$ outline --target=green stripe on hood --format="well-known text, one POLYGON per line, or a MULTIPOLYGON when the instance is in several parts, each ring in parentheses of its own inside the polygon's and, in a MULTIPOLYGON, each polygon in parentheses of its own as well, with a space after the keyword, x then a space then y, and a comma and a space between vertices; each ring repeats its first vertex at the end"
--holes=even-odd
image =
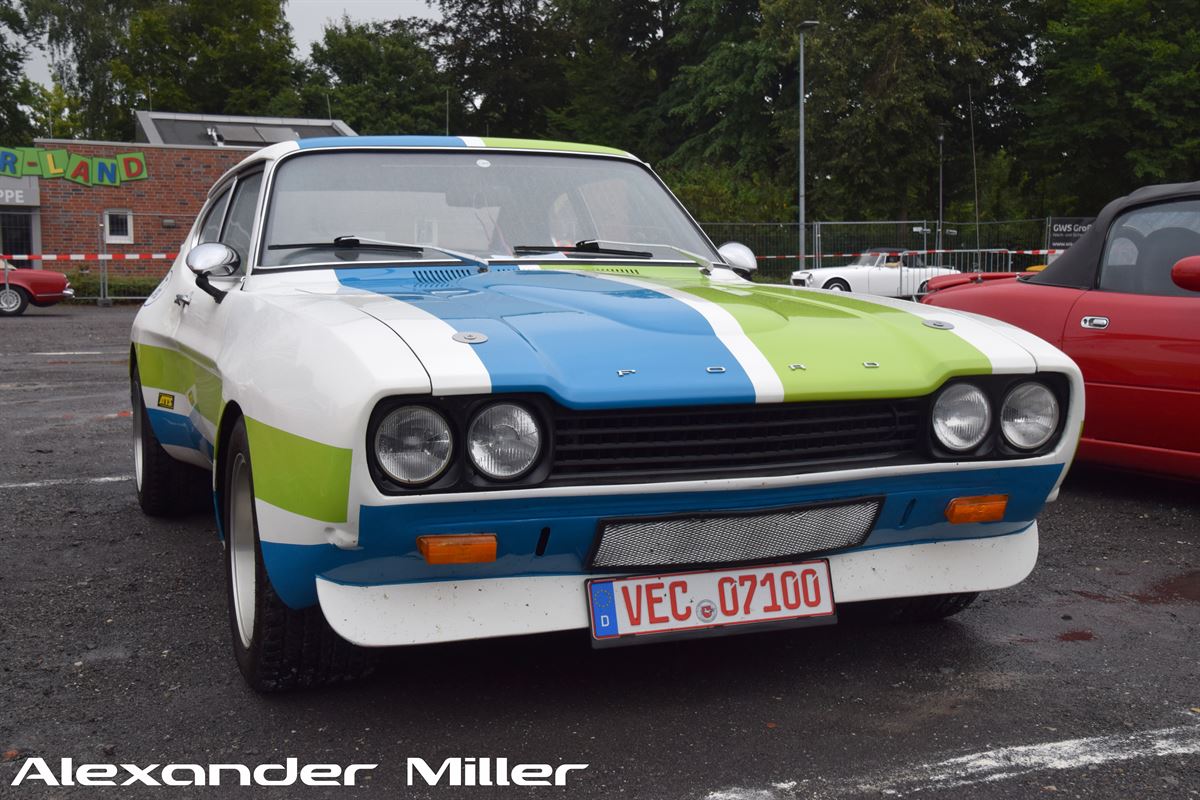
MULTIPOLYGON (((783 385, 785 401, 882 398, 927 395, 952 376, 992 373, 992 365, 986 355, 955 332, 928 327, 913 313, 856 297, 758 284, 714 282, 689 267, 622 267, 619 271, 601 265, 571 265, 570 269, 613 273, 615 279, 627 278, 679 291, 712 303, 729 313, 770 364, 783 385)), ((554 269, 558 265, 544 264, 543 269, 554 269)))
POLYGON ((257 498, 290 512, 326 522, 346 522, 352 450, 324 444, 279 429, 246 416, 245 420, 250 446, 255 494, 257 498))

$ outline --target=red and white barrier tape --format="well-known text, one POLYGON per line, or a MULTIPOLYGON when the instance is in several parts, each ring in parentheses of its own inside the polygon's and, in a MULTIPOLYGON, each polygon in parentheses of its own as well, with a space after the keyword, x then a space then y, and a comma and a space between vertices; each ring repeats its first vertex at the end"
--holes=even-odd
POLYGON ((66 254, 6 254, 0 253, 0 260, 15 261, 83 261, 136 260, 174 260, 178 253, 88 253, 66 254))
MULTIPOLYGON (((1033 249, 1011 250, 1004 249, 976 251, 972 250, 965 251, 961 250, 931 249, 924 250, 883 251, 879 250, 860 252, 824 252, 819 255, 823 258, 832 257, 858 257, 868 255, 883 255, 894 256, 969 253, 981 253, 1001 255, 1055 255, 1066 251, 1061 249, 1033 249)), ((759 260, 796 260, 799 256, 794 255, 761 255, 755 257, 759 260)), ((809 260, 816 258, 817 254, 809 254, 804 257, 809 260)))

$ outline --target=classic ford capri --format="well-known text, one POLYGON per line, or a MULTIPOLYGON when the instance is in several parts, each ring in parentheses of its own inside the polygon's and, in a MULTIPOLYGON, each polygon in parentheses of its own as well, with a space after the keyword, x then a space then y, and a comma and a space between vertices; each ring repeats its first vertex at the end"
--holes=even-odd
POLYGON ((586 145, 462 137, 355 137, 282 143, 254 153, 217 182, 168 275, 135 319, 131 355, 137 493, 150 515, 181 513, 211 489, 225 554, 232 646, 241 671, 254 689, 270 691, 351 678, 369 669, 373 648, 582 628, 597 647, 827 623, 861 610, 900 620, 935 619, 963 610, 979 592, 1016 585, 1033 569, 1038 549, 1037 513, 1056 494, 1078 441, 1084 410, 1079 371, 1062 353, 1027 332, 980 317, 891 299, 751 282, 754 255, 738 244, 714 245, 645 163, 622 151, 586 145))

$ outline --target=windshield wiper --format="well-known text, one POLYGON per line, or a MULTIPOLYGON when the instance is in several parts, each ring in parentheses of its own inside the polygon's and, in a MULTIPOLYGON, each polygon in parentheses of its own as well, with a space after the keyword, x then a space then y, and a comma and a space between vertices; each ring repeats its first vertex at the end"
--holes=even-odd
POLYGON ((558 252, 569 253, 581 253, 645 259, 654 257, 652 252, 605 248, 600 246, 598 240, 582 240, 573 245, 519 245, 512 248, 514 255, 530 253, 558 252))
POLYGON ((714 261, 691 251, 673 245, 660 243, 641 243, 606 240, 585 240, 576 244, 579 245, 598 246, 602 243, 622 246, 637 247, 663 248, 672 250, 682 255, 688 260, 697 264, 702 272, 706 274, 715 266, 733 270, 733 266, 719 260, 714 261))
POLYGON ((424 245, 378 240, 352 235, 336 236, 331 242, 275 244, 268 245, 268 250, 319 248, 351 249, 356 248, 387 250, 415 253, 421 253, 428 249, 445 254, 464 262, 486 269, 487 265, 486 261, 462 252, 430 245, 424 245))

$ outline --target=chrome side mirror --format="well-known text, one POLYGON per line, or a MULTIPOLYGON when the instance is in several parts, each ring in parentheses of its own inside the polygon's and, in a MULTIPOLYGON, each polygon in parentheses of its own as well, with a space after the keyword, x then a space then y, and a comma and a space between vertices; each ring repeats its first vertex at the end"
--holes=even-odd
POLYGON ((718 247, 718 252, 724 262, 732 266, 734 270, 745 277, 757 270, 757 260, 752 250, 743 244, 735 242, 728 242, 718 247))
POLYGON ((211 242, 198 245, 190 250, 187 255, 185 261, 190 270, 198 276, 217 277, 228 277, 237 271, 240 265, 240 257, 236 251, 224 244, 215 242, 211 242))
POLYGON ((226 277, 235 273, 240 265, 240 258, 236 251, 222 243, 211 242, 198 245, 188 252, 184 262, 195 275, 197 287, 214 298, 219 305, 227 294, 224 290, 219 289, 210 283, 210 277, 226 277))

